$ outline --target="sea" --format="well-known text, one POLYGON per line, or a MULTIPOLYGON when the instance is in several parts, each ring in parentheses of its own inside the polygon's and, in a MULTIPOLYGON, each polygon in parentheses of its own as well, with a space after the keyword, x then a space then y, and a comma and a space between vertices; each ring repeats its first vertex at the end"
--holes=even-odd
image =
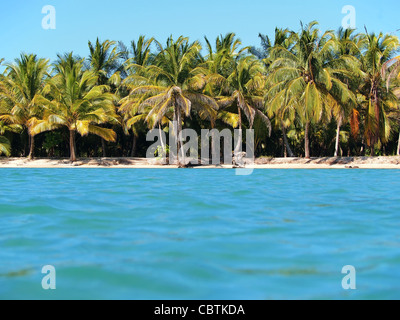
POLYGON ((326 299, 400 299, 400 170, 333 170, 256 169, 249 175, 238 175, 234 169, 134 169, 92 168, 19 169, 0 169, 0 299, 56 299, 215 300, 326 299))

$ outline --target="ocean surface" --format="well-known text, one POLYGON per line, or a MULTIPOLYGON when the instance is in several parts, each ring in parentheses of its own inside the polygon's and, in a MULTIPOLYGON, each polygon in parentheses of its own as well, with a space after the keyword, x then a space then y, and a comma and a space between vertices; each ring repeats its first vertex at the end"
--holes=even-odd
POLYGON ((0 169, 0 299, 256 299, 400 299, 400 170, 255 170, 250 176, 236 176, 235 170, 209 169, 75 169, 0 169), (42 266, 53 265, 56 271, 56 290, 43 290, 42 285, 42 266), (342 268, 347 265, 354 266, 356 273, 356 290, 344 290, 342 268))

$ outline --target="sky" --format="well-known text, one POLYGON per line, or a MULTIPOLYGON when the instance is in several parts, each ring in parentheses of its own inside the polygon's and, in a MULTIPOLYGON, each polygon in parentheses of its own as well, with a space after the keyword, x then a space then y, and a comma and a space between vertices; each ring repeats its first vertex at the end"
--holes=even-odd
POLYGON ((0 58, 5 58, 5 62, 11 62, 23 52, 36 54, 40 57, 48 58, 53 61, 58 53, 73 52, 83 57, 88 55, 88 40, 94 42, 96 38, 123 41, 126 45, 142 34, 164 43, 169 35, 176 37, 181 35, 188 36, 192 41, 199 40, 203 43, 204 35, 214 43, 217 36, 231 32, 235 32, 244 45, 259 46, 258 34, 261 33, 273 36, 275 27, 290 28, 295 31, 300 30, 300 21, 307 23, 314 20, 318 21, 322 30, 339 29, 346 14, 342 14, 342 8, 346 5, 352 5, 356 11, 356 26, 359 31, 363 31, 365 25, 369 31, 400 34, 400 9, 400 0, 331 0, 327 1, 305 0, 272 0, 204 0, 200 1, 186 0, 154 0, 150 1, 124 0, 12 0, 1 0, 0 35, 0 58), (56 25, 55 29, 43 29, 42 22, 46 15, 42 13, 42 7, 50 5, 56 9, 55 17, 56 25))

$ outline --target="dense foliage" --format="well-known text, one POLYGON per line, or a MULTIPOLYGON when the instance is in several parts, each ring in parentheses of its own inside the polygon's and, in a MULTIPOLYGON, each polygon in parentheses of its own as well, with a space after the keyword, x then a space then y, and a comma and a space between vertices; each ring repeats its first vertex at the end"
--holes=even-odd
POLYGON ((320 31, 315 21, 295 31, 276 28, 274 40, 260 33, 261 48, 245 47, 233 32, 217 38, 214 44, 206 38, 204 48, 199 41, 191 42, 186 37, 168 38, 165 45, 152 38, 141 36, 127 47, 122 43, 111 41, 88 43, 88 58, 77 57, 70 53, 59 55, 57 61, 52 63, 33 54, 23 54, 13 63, 5 63, 5 70, 0 77, 0 153, 6 156, 49 157, 69 157, 73 162, 77 157, 120 156, 144 156, 151 142, 146 142, 146 132, 153 127, 167 132, 174 119, 177 124, 175 131, 179 133, 183 128, 193 128, 200 133, 200 129, 251 128, 255 131, 256 156, 321 156, 392 155, 400 153, 399 131, 400 61, 398 55, 399 41, 396 36, 370 33, 358 33, 354 30, 320 31))

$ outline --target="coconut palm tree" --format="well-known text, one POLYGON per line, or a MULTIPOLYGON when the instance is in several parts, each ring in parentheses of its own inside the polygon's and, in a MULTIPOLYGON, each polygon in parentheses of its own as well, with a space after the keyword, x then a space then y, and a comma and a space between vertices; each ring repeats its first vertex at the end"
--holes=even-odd
POLYGON ((319 31, 316 27, 318 23, 314 21, 305 26, 301 23, 301 30, 297 37, 295 46, 293 50, 289 50, 281 46, 273 49, 272 53, 276 58, 271 65, 270 70, 269 81, 272 85, 268 93, 271 102, 269 107, 276 110, 287 107, 294 108, 304 127, 304 141, 305 157, 310 158, 309 136, 310 124, 313 122, 318 122, 324 117, 328 116, 332 107, 338 99, 342 102, 347 101, 351 98, 351 93, 346 84, 341 81, 341 76, 343 70, 337 68, 330 60, 335 43, 331 31, 320 36, 319 31))
POLYGON ((28 159, 34 158, 35 140, 35 133, 33 129, 40 119, 42 111, 42 107, 39 101, 42 97, 44 84, 48 75, 48 69, 49 67, 48 60, 38 58, 33 54, 21 54, 20 58, 15 60, 13 64, 10 63, 6 64, 6 76, 1 76, 0 85, 1 113, 0 119, 9 124, 19 124, 27 129, 29 140, 29 152, 28 159))
POLYGON ((11 146, 9 141, 6 137, 2 136, 0 136, 0 155, 5 154, 7 156, 9 156, 11 153, 11 146))
MULTIPOLYGON (((4 127, 4 123, 2 122, 0 122, 1 135, 0 136, 0 155, 4 154, 8 157, 11 153, 11 146, 9 141, 6 137, 2 136, 4 134, 4 130, 2 130, 4 127)), ((5 59, 0 59, 0 66, 4 60, 5 59)))
POLYGON ((364 96, 366 101, 365 106, 366 111, 365 128, 365 136, 367 140, 367 144, 371 147, 371 155, 375 154, 375 144, 381 141, 386 142, 390 134, 390 126, 385 109, 390 109, 393 103, 396 103, 396 99, 392 91, 387 90, 386 81, 383 76, 385 71, 386 63, 393 58, 399 46, 399 39, 395 36, 381 33, 377 34, 373 33, 368 34, 367 30, 363 36, 361 46, 363 54, 361 58, 361 68, 363 75, 360 91, 364 96))
MULTIPOLYGON (((295 33, 287 29, 276 28, 274 41, 273 43, 267 35, 258 34, 261 40, 262 49, 257 49, 253 47, 250 51, 260 59, 262 60, 265 65, 268 74, 269 69, 276 57, 271 53, 277 52, 277 48, 282 47, 289 51, 293 50, 295 43, 295 33)), ((284 103, 281 108, 273 110, 273 109, 267 107, 267 111, 271 117, 275 115, 275 121, 277 125, 282 131, 283 139, 286 152, 290 158, 294 156, 288 141, 286 131, 293 122, 294 120, 294 115, 293 108, 284 103)), ((268 97, 266 95, 266 105, 269 105, 268 97)))
MULTIPOLYGON (((384 64, 383 69, 383 78, 386 79, 386 85, 387 91, 392 90, 393 90, 393 94, 398 98, 396 99, 400 99, 400 56, 396 56, 384 64)), ((399 134, 398 143, 397 145, 396 154, 400 156, 400 132, 399 134)), ((400 129, 400 118, 398 121, 398 126, 400 129)), ((397 107, 400 107, 400 103, 399 106, 397 107)))
POLYGON ((20 125, 16 124, 11 124, 7 125, 2 121, 0 121, 0 155, 5 154, 3 155, 10 156, 11 152, 11 144, 10 142, 4 135, 6 131, 15 132, 17 133, 21 131, 22 127, 20 125))
POLYGON ((90 53, 88 59, 88 68, 94 72, 98 78, 97 83, 99 85, 103 85, 108 84, 111 78, 115 79, 117 75, 116 73, 121 70, 121 61, 122 53, 117 50, 116 42, 107 40, 101 43, 97 37, 95 44, 92 44, 89 40, 88 45, 90 53))
POLYGON ((216 74, 210 75, 210 80, 220 84, 222 96, 217 97, 218 105, 223 108, 234 106, 236 106, 239 118, 239 129, 242 129, 242 111, 248 120, 250 129, 252 128, 255 116, 258 115, 264 119, 269 124, 269 119, 260 111, 264 109, 263 98, 263 93, 265 82, 264 69, 261 63, 253 56, 237 58, 233 72, 226 78, 221 75, 216 74))
MULTIPOLYGON (((221 86, 216 78, 221 77, 226 78, 233 72, 235 64, 235 60, 242 56, 245 51, 249 49, 249 47, 241 48, 241 42, 234 33, 227 33, 225 36, 221 35, 216 38, 215 43, 215 48, 213 48, 209 40, 205 37, 208 52, 205 57, 200 59, 201 63, 192 72, 194 76, 191 81, 200 92, 214 99, 221 95, 221 86)), ((237 128, 239 124, 239 118, 238 114, 222 108, 215 109, 213 105, 204 105, 194 104, 193 107, 201 120, 209 121, 211 129, 216 129, 217 122, 221 122, 233 128, 237 128)), ((212 144, 211 149, 214 150, 217 142, 214 136, 214 131, 212 131, 212 144)))
POLYGON ((296 119, 296 104, 292 101, 288 100, 285 90, 275 85, 271 82, 267 80, 267 85, 268 89, 266 90, 265 99, 266 110, 269 116, 274 118, 277 127, 281 129, 286 152, 289 157, 295 157, 289 143, 286 132, 295 121, 296 119), (275 93, 277 87, 279 91, 275 93))
POLYGON ((224 77, 228 77, 232 72, 234 68, 235 64, 235 59, 242 55, 245 51, 249 50, 249 47, 245 47, 241 48, 241 40, 237 38, 235 33, 227 33, 225 36, 221 35, 215 39, 215 50, 213 49, 211 44, 207 37, 205 37, 206 44, 208 53, 206 57, 206 62, 209 74, 218 74, 224 77))
MULTIPOLYGON (((122 63, 121 61, 122 53, 117 50, 116 42, 107 40, 101 43, 97 37, 95 45, 89 41, 88 43, 90 54, 88 58, 88 68, 94 72, 97 77, 97 85, 105 85, 111 83, 118 85, 120 82, 120 72, 122 68, 122 63)), ((105 140, 101 137, 102 147, 102 151, 103 157, 106 157, 106 145, 105 140)))
POLYGON ((99 136, 107 141, 115 141, 116 133, 112 130, 99 126, 111 121, 116 121, 115 107, 113 103, 114 97, 109 91, 110 88, 106 85, 97 85, 98 81, 98 76, 95 72, 88 70, 84 71, 83 66, 83 59, 75 58, 72 53, 58 56, 58 60, 55 65, 55 75, 48 83, 45 90, 50 97, 49 99, 43 98, 41 101, 45 107, 44 120, 36 125, 33 130, 36 133, 50 130, 61 127, 68 128, 70 135, 70 161, 76 161, 76 132, 83 136, 91 133, 99 136))
POLYGON ((131 57, 127 56, 127 65, 132 67, 135 65, 141 67, 148 65, 152 63, 154 59, 154 55, 152 55, 151 50, 151 46, 155 38, 146 39, 146 36, 140 35, 137 41, 133 40, 131 42, 131 57))
POLYGON ((341 126, 349 119, 353 119, 358 116, 358 111, 356 108, 356 97, 355 93, 359 84, 360 72, 359 73, 361 55, 360 46, 360 34, 355 34, 355 30, 339 28, 337 32, 333 37, 333 41, 335 42, 335 46, 330 64, 333 65, 340 70, 340 74, 337 74, 341 81, 349 87, 351 95, 351 99, 345 102, 340 102, 340 96, 332 106, 332 111, 337 123, 336 137, 335 142, 335 149, 334 156, 337 157, 339 152, 340 132, 341 126))
MULTIPOLYGON (((263 90, 264 70, 262 64, 252 56, 246 56, 245 52, 251 49, 248 47, 241 48, 241 42, 234 33, 229 33, 224 37, 221 35, 216 39, 215 52, 207 38, 205 38, 208 50, 208 54, 205 61, 200 69, 200 74, 204 76, 204 92, 216 98, 220 107, 224 109, 231 106, 236 102, 238 103, 238 125, 240 130, 242 128, 241 109, 245 112, 251 127, 254 121, 254 117, 258 110, 256 106, 260 106, 259 101, 254 93, 258 93, 263 90), (252 97, 257 100, 256 104, 253 100, 249 105, 243 100, 251 101, 252 97)), ((222 114, 219 118, 225 118, 226 114, 222 114)))
MULTIPOLYGON (((156 57, 154 64, 147 67, 145 76, 140 77, 148 81, 139 86, 135 84, 130 92, 130 97, 140 99, 139 112, 149 107, 150 109, 145 119, 153 121, 153 128, 160 123, 168 113, 172 113, 175 137, 179 137, 182 127, 183 117, 190 115, 192 105, 206 106, 210 106, 217 110, 218 107, 214 100, 210 97, 196 90, 198 86, 195 69, 200 59, 200 53, 201 47, 198 42, 189 43, 188 38, 180 36, 175 42, 171 36, 167 41, 165 48, 157 41, 159 52, 156 57)), ((177 158, 178 164, 182 164, 180 158, 184 159, 184 154, 180 155, 180 143, 177 138, 177 158)))
MULTIPOLYGON (((260 61, 253 56, 242 56, 238 55, 235 60, 234 68, 231 74, 226 78, 219 74, 212 74, 208 76, 209 81, 213 82, 220 87, 221 96, 216 98, 218 104, 221 109, 236 108, 238 116, 239 137, 241 136, 242 124, 242 111, 248 121, 251 130, 256 116, 260 117, 266 125, 269 131, 269 136, 271 133, 271 124, 269 118, 261 111, 265 109, 263 100, 265 84, 264 67, 260 61)), ((235 147, 235 154, 239 151, 241 142, 239 138, 235 147)))
POLYGON ((145 76, 145 68, 153 62, 154 58, 151 52, 151 45, 155 38, 147 39, 141 35, 136 42, 134 39, 131 43, 131 48, 130 50, 120 43, 121 51, 126 61, 124 64, 126 77, 117 92, 120 96, 120 106, 118 111, 122 114, 123 120, 123 126, 125 134, 128 135, 130 130, 133 132, 133 138, 131 152, 131 158, 135 155, 137 140, 146 118, 146 114, 138 114, 138 108, 144 97, 139 98, 133 95, 129 95, 127 91, 130 87, 130 91, 137 86, 148 83, 148 79, 145 76))
POLYGON ((293 49, 295 42, 294 43, 295 33, 288 29, 276 28, 275 31, 273 43, 268 35, 264 35, 260 33, 259 36, 261 43, 261 49, 253 47, 250 48, 250 52, 258 58, 264 62, 267 68, 270 66, 274 59, 272 54, 272 49, 281 46, 285 48, 289 51, 293 49))

